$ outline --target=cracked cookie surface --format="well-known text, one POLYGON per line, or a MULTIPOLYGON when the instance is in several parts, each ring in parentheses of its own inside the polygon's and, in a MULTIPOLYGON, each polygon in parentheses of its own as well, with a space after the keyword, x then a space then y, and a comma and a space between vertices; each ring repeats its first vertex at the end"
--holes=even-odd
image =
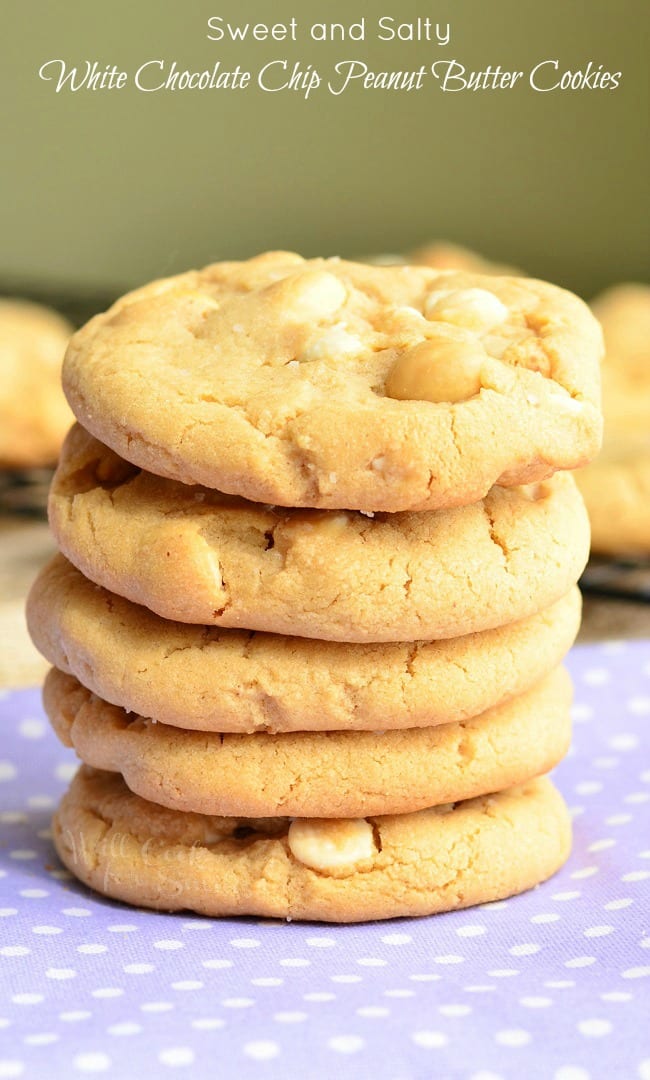
POLYGON ((533 280, 439 272, 423 267, 376 267, 330 259, 303 260, 299 255, 277 252, 239 263, 223 263, 150 284, 123 298, 73 336, 64 364, 64 388, 74 412, 86 428, 125 458, 157 474, 275 505, 377 511, 423 510, 471 503, 481 499, 495 482, 510 485, 542 480, 558 470, 581 466, 594 456, 600 443, 599 364, 602 347, 600 328, 581 300, 554 286, 533 280), (419 377, 396 393, 397 373, 418 349, 419 377), (426 377, 429 362, 445 369, 445 383, 426 377), (475 376, 468 386, 460 376, 469 357, 475 376))
POLYGON ((27 619, 34 644, 54 666, 77 677, 83 685, 110 703, 173 726, 209 731, 373 730, 427 726, 466 719, 522 692, 560 663, 574 641, 580 621, 581 601, 577 586, 549 608, 520 622, 463 637, 431 642, 363 644, 354 645, 256 632, 173 623, 92 583, 59 554, 41 571, 28 598, 27 619))
POLYGON ((181 730, 124 711, 91 694, 73 677, 52 669, 44 686, 44 706, 62 743, 73 747, 85 764, 122 774, 128 786, 145 799, 178 810, 232 816, 356 817, 371 814, 402 813, 503 789, 549 771, 564 755, 569 747, 571 686, 567 672, 561 667, 521 695, 470 720, 433 727, 390 731, 297 732, 280 734, 223 734, 181 730))
POLYGON ((227 819, 177 812, 152 804, 131 793, 119 776, 83 767, 79 770, 53 818, 53 838, 59 857, 75 876, 100 893, 135 905, 168 911, 188 909, 209 916, 249 915, 343 923, 431 914, 504 898, 535 886, 555 873, 568 857, 571 841, 570 817, 561 796, 546 777, 491 796, 403 815, 370 818, 375 855, 344 870, 322 872, 300 862, 289 845, 290 822, 286 819, 254 820, 227 819))
POLYGON ((563 596, 578 579, 587 557, 589 539, 586 512, 571 475, 559 474, 542 483, 522 488, 494 488, 482 502, 449 510, 367 516, 362 513, 272 508, 158 477, 127 464, 77 425, 68 436, 49 496, 50 521, 61 552, 91 580, 171 620, 352 642, 411 641, 455 637, 503 625, 533 615, 563 596))

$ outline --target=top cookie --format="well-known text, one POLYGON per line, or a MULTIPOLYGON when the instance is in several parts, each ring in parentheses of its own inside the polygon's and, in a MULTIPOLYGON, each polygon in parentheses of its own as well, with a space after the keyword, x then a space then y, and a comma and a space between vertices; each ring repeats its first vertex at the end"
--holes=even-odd
POLYGON ((198 483, 257 501, 286 506, 387 511, 434 509, 479 501, 496 481, 507 486, 541 480, 559 469, 584 465, 597 451, 600 438, 599 387, 600 329, 584 304, 567 292, 538 281, 437 272, 424 267, 376 267, 329 259, 304 260, 295 254, 272 253, 239 263, 222 263, 151 284, 126 296, 74 335, 64 363, 64 388, 74 412, 88 430, 130 461, 150 471, 189 484, 198 483))
POLYGON ((65 400, 60 384, 63 357, 67 343, 72 333, 72 326, 54 310, 24 300, 0 299, 0 468, 32 468, 54 465, 66 432, 74 420, 65 400))

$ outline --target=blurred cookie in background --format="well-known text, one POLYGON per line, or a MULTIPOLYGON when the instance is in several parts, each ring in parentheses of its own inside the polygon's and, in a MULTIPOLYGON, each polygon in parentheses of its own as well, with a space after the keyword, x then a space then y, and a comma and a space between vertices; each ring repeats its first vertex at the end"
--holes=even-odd
POLYGON ((28 301, 11 298, 0 298, 0 470, 23 470, 55 465, 64 436, 73 419, 60 385, 63 356, 73 328, 66 319, 52 309, 28 301))
POLYGON ((592 528, 592 552, 605 555, 650 556, 650 286, 638 284, 623 284, 608 290, 593 302, 591 307, 603 326, 606 350, 602 373, 605 430, 603 448, 596 461, 575 475, 587 505, 592 528))
POLYGON ((406 261, 418 265, 424 265, 434 269, 447 270, 454 270, 491 275, 501 275, 522 276, 524 271, 506 264, 495 262, 465 247, 446 241, 435 241, 409 252, 406 257, 406 261))

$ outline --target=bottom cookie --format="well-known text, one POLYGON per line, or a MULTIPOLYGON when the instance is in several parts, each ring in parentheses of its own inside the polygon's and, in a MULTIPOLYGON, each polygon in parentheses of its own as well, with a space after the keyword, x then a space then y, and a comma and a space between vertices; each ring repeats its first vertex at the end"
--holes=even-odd
POLYGON ((129 791, 120 776, 81 766, 53 819, 54 844, 62 861, 80 880, 104 895, 139 906, 165 910, 187 909, 209 916, 251 915, 342 923, 431 914, 504 898, 531 888, 556 872, 570 854, 571 829, 567 806, 546 777, 494 795, 400 815, 351 820, 219 818, 175 811, 148 802, 129 791))

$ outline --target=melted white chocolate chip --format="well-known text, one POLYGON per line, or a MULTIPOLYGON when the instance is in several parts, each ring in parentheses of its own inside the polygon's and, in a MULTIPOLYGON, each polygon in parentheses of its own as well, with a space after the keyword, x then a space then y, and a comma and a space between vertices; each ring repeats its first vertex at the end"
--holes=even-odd
POLYGON ((374 858, 377 852, 372 826, 364 819, 295 819, 290 826, 288 834, 288 846, 295 859, 314 870, 321 872, 336 870, 347 870, 352 874, 358 865, 374 858))
POLYGON ((430 320, 438 320, 454 324, 479 333, 486 333, 495 326, 505 321, 508 316, 508 308, 491 292, 478 288, 471 288, 460 290, 436 290, 427 297, 424 308, 425 316, 430 320))
POLYGON ((427 341, 401 353, 389 374, 385 388, 387 396, 401 400, 419 400, 435 402, 457 402, 469 399, 480 392, 482 362, 486 355, 479 342, 466 342, 449 339, 440 338, 427 341))
POLYGON ((356 355, 363 351, 364 346, 360 338, 350 333, 341 325, 335 325, 310 341, 300 357, 300 361, 307 362, 318 361, 356 355))
POLYGON ((288 322, 295 320, 300 322, 308 320, 322 320, 333 316, 345 303, 347 296, 346 288, 336 276, 325 271, 313 270, 289 276, 275 283, 267 289, 268 298, 276 301, 283 314, 283 321, 288 322))

